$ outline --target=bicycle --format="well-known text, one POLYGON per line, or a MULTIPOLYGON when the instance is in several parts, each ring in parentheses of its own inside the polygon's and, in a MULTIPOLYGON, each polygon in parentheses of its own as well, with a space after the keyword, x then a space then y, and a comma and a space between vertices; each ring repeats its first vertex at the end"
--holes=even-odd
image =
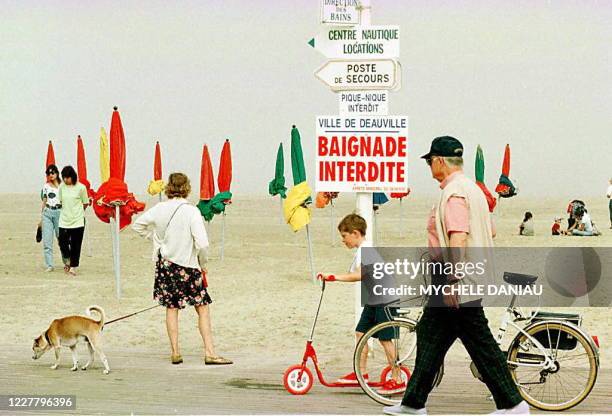
MULTIPOLYGON (((513 295, 512 299, 503 316, 496 338, 499 346, 509 325, 518 331, 506 353, 510 373, 522 396, 530 405, 541 410, 558 411, 570 409, 583 401, 590 393, 595 383, 599 367, 599 350, 598 339, 590 337, 580 326, 582 317, 574 314, 552 313, 535 311, 528 315, 523 314, 521 309, 517 305, 517 296, 513 295), (515 324, 522 321, 526 322, 523 327, 515 324)), ((421 314, 415 319, 408 317, 411 311, 407 308, 399 308, 397 316, 390 315, 390 308, 399 306, 397 301, 385 306, 386 311, 391 320, 377 325, 366 332, 356 346, 353 360, 358 382, 365 393, 374 400, 385 405, 396 405, 401 398, 380 394, 376 388, 365 383, 359 364, 360 358, 369 341, 378 331, 392 327, 395 332, 394 342, 396 354, 395 366, 400 367, 403 381, 407 382, 416 357, 416 335, 415 328, 421 314)), ((505 272, 503 278, 507 283, 520 286, 531 286, 537 280, 536 276, 505 272)), ((377 363, 375 357, 369 359, 369 365, 389 366, 385 357, 381 357, 377 363)), ((441 366, 434 383, 434 387, 440 384, 444 370, 441 366)), ((472 361, 470 368, 474 376, 483 381, 472 361)))

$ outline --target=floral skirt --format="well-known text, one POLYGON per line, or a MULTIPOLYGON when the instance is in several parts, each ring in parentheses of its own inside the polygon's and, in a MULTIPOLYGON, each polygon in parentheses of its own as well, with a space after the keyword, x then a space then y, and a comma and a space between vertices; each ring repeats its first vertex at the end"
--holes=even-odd
POLYGON ((159 257, 155 269, 155 282, 154 286, 153 297, 159 304, 168 308, 177 308, 182 309, 189 305, 196 306, 209 304, 213 302, 208 293, 200 270, 181 266, 159 257))

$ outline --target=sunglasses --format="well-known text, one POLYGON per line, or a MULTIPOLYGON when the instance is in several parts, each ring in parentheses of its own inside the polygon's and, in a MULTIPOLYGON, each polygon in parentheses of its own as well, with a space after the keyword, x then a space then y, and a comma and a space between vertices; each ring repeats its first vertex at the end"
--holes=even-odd
POLYGON ((50 175, 53 174, 58 175, 58 172, 56 171, 48 171, 47 170, 46 175, 50 175))
POLYGON ((431 166, 433 162, 434 157, 429 157, 425 159, 426 164, 431 167, 431 166))

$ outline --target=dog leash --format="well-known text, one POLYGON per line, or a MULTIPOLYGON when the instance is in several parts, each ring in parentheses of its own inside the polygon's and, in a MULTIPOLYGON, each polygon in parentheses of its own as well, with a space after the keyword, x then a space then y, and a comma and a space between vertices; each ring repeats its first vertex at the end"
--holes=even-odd
POLYGON ((105 326, 111 323, 122 320, 141 313, 158 307, 162 305, 158 304, 153 306, 152 306, 133 313, 114 319, 104 323, 104 327, 105 326))

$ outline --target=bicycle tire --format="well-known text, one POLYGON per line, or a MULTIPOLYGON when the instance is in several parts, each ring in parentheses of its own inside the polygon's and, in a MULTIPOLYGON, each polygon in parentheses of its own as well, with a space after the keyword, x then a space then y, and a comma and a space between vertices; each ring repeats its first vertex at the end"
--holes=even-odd
POLYGON ((549 353, 554 356, 557 367, 555 371, 545 370, 541 367, 532 367, 517 365, 522 359, 525 364, 545 360, 540 350, 525 334, 520 333, 514 338, 508 351, 509 370, 514 381, 518 385, 521 396, 532 406, 542 410, 553 411, 561 411, 569 409, 581 403, 589 394, 594 386, 597 377, 599 364, 598 351, 588 336, 579 328, 572 324, 561 321, 542 321, 524 329, 528 334, 535 338, 539 335, 539 339, 548 339, 547 345, 542 344, 549 353), (588 362, 588 371, 584 377, 584 385, 579 386, 575 394, 570 394, 570 398, 559 399, 559 392, 566 392, 576 390, 567 385, 555 386, 556 398, 553 400, 550 387, 548 396, 546 384, 554 380, 561 381, 561 371, 571 384, 580 378, 580 368, 567 362, 572 356, 559 355, 568 351, 574 351, 573 356, 577 358, 584 355, 585 361, 581 372, 586 372, 586 366, 588 362), (561 339, 576 339, 576 345, 573 349, 563 350, 558 347, 561 339), (531 385, 540 386, 541 395, 533 389, 531 385), (584 353, 580 352, 576 353, 575 349, 583 349, 584 353), (533 376, 537 377, 539 373, 539 380, 535 381, 533 376), (529 374, 530 368, 535 368, 529 374))
MULTIPOLYGON (((377 402, 384 405, 395 405, 401 401, 402 395, 399 394, 391 396, 382 395, 378 393, 379 385, 366 383, 361 370, 360 362, 362 354, 370 339, 373 339, 375 334, 384 329, 393 328, 397 336, 394 340, 395 349, 400 358, 396 360, 400 367, 401 372, 402 378, 407 383, 406 374, 410 374, 414 367, 414 361, 416 357, 416 322, 413 320, 402 318, 378 324, 366 332, 357 344, 355 348, 353 359, 353 364, 358 383, 364 392, 371 398, 377 402)), ((384 370, 379 373, 385 375, 385 368, 389 366, 386 360, 386 356, 383 356, 384 361, 379 359, 379 363, 373 363, 368 358, 368 368, 379 367, 374 371, 370 371, 371 375, 378 374, 378 370, 384 370)), ((434 387, 440 383, 443 372, 442 367, 434 379, 434 387)), ((372 383, 372 377, 370 377, 370 383, 372 383)))

